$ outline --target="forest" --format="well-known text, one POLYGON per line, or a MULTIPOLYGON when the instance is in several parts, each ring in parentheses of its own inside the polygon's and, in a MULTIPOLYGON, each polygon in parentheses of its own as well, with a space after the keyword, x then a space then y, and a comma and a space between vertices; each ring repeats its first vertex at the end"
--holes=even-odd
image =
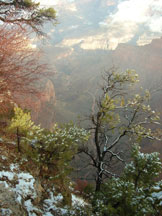
MULTIPOLYGON (((0 215, 5 216, 19 215, 35 216, 162 216, 162 159, 161 154, 162 132, 161 109, 162 81, 160 64, 157 64, 157 75, 151 78, 151 66, 145 67, 149 70, 147 75, 141 73, 143 65, 139 64, 135 69, 125 69, 125 59, 127 48, 122 44, 114 51, 106 51, 96 50, 95 52, 82 50, 77 44, 70 55, 64 48, 54 50, 50 60, 46 55, 46 51, 51 52, 51 47, 40 48, 41 40, 48 41, 48 36, 45 31, 46 27, 53 26, 54 30, 59 25, 57 11, 52 7, 44 7, 38 2, 30 0, 14 0, 8 1, 0 0, 0 102, 1 106, 0 115, 0 215), (119 53, 123 53, 125 49, 125 56, 121 57, 121 66, 111 65, 107 59, 108 67, 104 69, 104 63, 111 53, 115 60, 119 59, 119 53), (55 67, 51 65, 52 57, 55 67), (65 59, 60 61, 62 54, 65 59), (102 63, 104 70, 100 70, 102 63)), ((134 53, 141 54, 143 49, 150 51, 150 46, 155 47, 156 40, 145 47, 134 49, 134 53)), ((129 52, 130 68, 134 67, 131 57, 135 58, 135 54, 129 52)))

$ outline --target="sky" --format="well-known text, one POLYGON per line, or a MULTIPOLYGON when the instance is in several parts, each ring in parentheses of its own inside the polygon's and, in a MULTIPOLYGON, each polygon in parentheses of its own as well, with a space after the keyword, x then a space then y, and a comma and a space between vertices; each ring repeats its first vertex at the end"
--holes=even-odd
POLYGON ((40 0, 42 5, 54 6, 58 12, 58 17, 63 15, 63 11, 60 15, 60 9, 61 11, 65 10, 67 17, 62 21, 62 17, 60 22, 66 22, 58 26, 60 33, 64 34, 62 41, 56 45, 62 47, 70 47, 79 44, 82 49, 97 49, 97 48, 113 50, 121 43, 130 43, 133 41, 136 45, 141 46, 149 43, 155 38, 160 38, 162 35, 162 0, 40 0), (73 29, 78 29, 78 34, 72 34, 72 31, 69 35, 70 28, 73 29), (72 21, 68 23, 68 20, 72 15, 73 17, 72 21), (80 22, 74 20, 80 16, 80 22), (83 33, 79 35, 79 32, 84 32, 87 28, 87 32, 83 33), (88 28, 94 30, 89 32, 88 28), (86 28, 83 24, 87 24, 86 28), (103 15, 102 12, 102 7, 103 9, 103 15))

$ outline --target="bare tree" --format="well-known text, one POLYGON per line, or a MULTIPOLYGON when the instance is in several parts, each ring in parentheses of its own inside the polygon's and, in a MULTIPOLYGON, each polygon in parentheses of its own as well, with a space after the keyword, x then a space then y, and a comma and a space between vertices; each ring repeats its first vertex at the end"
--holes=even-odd
MULTIPOLYGON (((46 64, 42 63, 41 53, 38 49, 34 49, 31 41, 27 32, 18 27, 9 28, 4 25, 0 27, 0 99, 1 105, 3 104, 4 109, 8 102, 18 102, 19 99, 28 94, 39 95, 41 87, 40 80, 43 76, 44 77, 48 75, 50 70, 46 64)), ((2 105, 1 108, 2 110, 2 105)))
POLYGON ((136 71, 128 70, 124 73, 117 73, 115 68, 113 68, 104 74, 103 79, 103 84, 101 88, 102 92, 99 98, 95 102, 92 113, 89 117, 91 123, 89 129, 92 135, 92 140, 90 144, 82 145, 79 149, 79 153, 84 153, 89 159, 89 165, 94 167, 96 186, 96 191, 100 190, 101 185, 105 179, 110 177, 116 175, 112 170, 115 161, 124 162, 122 155, 122 149, 124 149, 124 145, 129 143, 138 142, 145 138, 153 140, 154 139, 159 139, 153 131, 149 127, 151 123, 158 124, 159 117, 156 112, 152 110, 148 104, 150 96, 148 90, 142 95, 137 94, 133 94, 133 96, 130 96, 131 90, 133 93, 133 85, 137 82, 138 75, 134 72, 136 71))

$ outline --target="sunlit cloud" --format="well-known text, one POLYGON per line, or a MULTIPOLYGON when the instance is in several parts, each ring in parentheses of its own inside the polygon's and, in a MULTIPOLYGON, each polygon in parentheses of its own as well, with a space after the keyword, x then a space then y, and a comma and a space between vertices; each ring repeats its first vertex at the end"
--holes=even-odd
POLYGON ((151 32, 155 32, 162 33, 162 15, 161 17, 159 16, 155 16, 157 15, 154 16, 151 18, 150 19, 147 24, 147 25, 149 28, 151 32))
POLYGON ((109 16, 112 20, 112 22, 126 22, 124 21, 132 22, 141 23, 146 21, 147 19, 149 6, 148 2, 150 2, 150 0, 127 0, 129 1, 124 1, 119 4, 117 8, 118 8, 117 12, 109 16))
POLYGON ((66 5, 65 9, 68 10, 75 12, 77 11, 76 5, 74 3, 70 3, 66 5))
POLYGON ((35 0, 35 2, 40 2, 40 4, 46 6, 50 6, 57 5, 59 2, 59 0, 35 0))
POLYGON ((116 1, 114 0, 108 0, 107 2, 107 6, 112 6, 116 4, 116 1))
MULTIPOLYGON (((118 4, 117 9, 117 11, 113 14, 109 15, 104 21, 100 23, 101 26, 105 28, 107 25, 108 31, 108 35, 110 36, 109 45, 110 43, 109 48, 113 48, 113 49, 117 47, 119 43, 126 43, 130 41, 134 36, 139 34, 138 32, 142 30, 143 27, 143 31, 142 35, 144 35, 145 31, 148 31, 156 33, 161 33, 162 35, 162 18, 161 14, 162 8, 162 1, 160 0, 128 0, 122 2, 118 4)), ((149 42, 150 38, 146 39, 146 36, 141 36, 137 44, 143 44, 147 39, 149 42), (139 41, 143 40, 143 42, 139 41)), ((151 38, 153 39, 153 35, 151 38)))
MULTIPOLYGON (((103 19, 99 21, 97 28, 90 32, 90 31, 85 32, 82 36, 74 37, 70 34, 71 39, 66 35, 66 31, 73 31, 73 29, 78 29, 80 33, 80 28, 84 28, 83 25, 86 26, 90 25, 92 30, 94 24, 92 19, 85 19, 84 14, 78 7, 76 0, 40 0, 41 4, 52 5, 57 5, 56 9, 59 14, 59 9, 63 10, 67 10, 67 14, 72 12, 74 19, 80 17, 80 22, 71 23, 71 26, 67 26, 67 28, 61 27, 57 31, 61 33, 65 32, 66 38, 60 43, 56 46, 65 47, 71 47, 78 44, 82 49, 106 49, 113 50, 117 48, 120 43, 127 43, 131 41, 136 42, 140 46, 150 43, 153 39, 162 36, 162 0, 105 0, 103 5, 107 5, 107 8, 114 6, 113 11, 109 11, 107 15, 103 19)), ((93 3, 93 0, 82 0, 81 4, 85 4, 91 2, 93 3)), ((76 36, 76 30, 75 33, 76 36)))
POLYGON ((72 4, 76 1, 74 0, 35 0, 33 1, 38 2, 41 4, 39 5, 47 6, 62 5, 66 5, 67 7, 68 4, 73 7, 74 7, 74 4, 72 4))
POLYGON ((143 46, 147 44, 150 44, 153 39, 156 38, 160 38, 160 36, 153 34, 144 33, 144 34, 140 36, 136 43, 137 43, 138 46, 143 46))
POLYGON ((74 39, 64 39, 61 43, 56 45, 56 47, 70 47, 75 45, 83 41, 85 39, 83 38, 78 38, 74 39))
POLYGON ((124 25, 120 26, 120 23, 116 23, 110 27, 109 25, 109 30, 104 31, 95 35, 93 35, 77 38, 69 39, 65 39, 57 46, 64 47, 69 47, 79 44, 82 49, 89 49, 93 50, 98 49, 105 49, 114 50, 120 42, 121 43, 125 43, 127 42, 134 37, 135 32, 138 27, 135 23, 131 23, 131 22, 124 25), (128 28, 127 30, 127 34, 125 34, 125 29, 128 28), (116 29, 120 29, 121 30, 117 32, 116 29))
POLYGON ((32 49, 36 49, 37 47, 37 45, 35 44, 30 44, 30 46, 32 49))

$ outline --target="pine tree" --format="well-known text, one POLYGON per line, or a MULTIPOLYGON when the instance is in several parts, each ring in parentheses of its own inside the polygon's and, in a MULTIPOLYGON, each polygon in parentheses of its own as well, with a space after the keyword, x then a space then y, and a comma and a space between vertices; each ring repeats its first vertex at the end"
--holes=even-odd
POLYGON ((20 153, 21 149, 20 146, 20 142, 22 137, 26 137, 29 131, 33 133, 35 131, 36 131, 40 129, 40 126, 37 126, 33 124, 35 123, 31 120, 31 116, 29 112, 24 112, 21 108, 17 107, 14 107, 14 115, 12 119, 11 120, 10 124, 8 128, 9 131, 12 131, 16 133, 17 143, 18 150, 20 153))
POLYGON ((124 152, 126 148, 126 145, 130 147, 133 142, 139 142, 144 139, 155 140, 160 140, 152 127, 149 126, 152 124, 158 124, 159 118, 158 113, 151 109, 149 103, 150 95, 148 90, 139 94, 130 94, 131 90, 133 93, 133 87, 138 81, 138 76, 136 72, 132 70, 128 70, 122 73, 118 73, 114 68, 104 74, 103 79, 103 84, 101 90, 100 96, 96 100, 92 112, 89 116, 89 129, 91 133, 92 137, 91 142, 88 144, 80 146, 79 152, 87 158, 87 164, 93 168, 92 172, 95 177, 94 179, 96 182, 96 191, 99 191, 105 179, 110 178, 117 174, 113 169, 115 163, 121 163, 121 168, 123 163, 124 165, 125 159, 124 160, 125 155, 124 152))
POLYGON ((67 204, 71 198, 69 191, 69 184, 70 182, 69 175, 72 169, 70 164, 77 151, 78 143, 85 142, 89 139, 89 135, 86 130, 77 127, 71 123, 60 126, 60 128, 56 123, 51 130, 45 129, 40 127, 40 125, 35 125, 32 120, 29 112, 24 112, 20 107, 14 107, 15 114, 11 121, 9 128, 9 130, 17 133, 17 139, 18 149, 20 152, 20 137, 21 139, 21 152, 28 160, 32 160, 38 168, 39 172, 37 177, 38 177, 44 186, 49 184, 53 184, 54 181, 59 184, 63 194, 64 198, 64 202, 67 204))
POLYGON ((40 7, 40 3, 36 3, 35 1, 31 0, 12 0, 8 1, 0 0, 0 21, 8 24, 21 26, 22 29, 29 27, 37 33, 39 34, 43 34, 42 28, 44 23, 49 21, 52 22, 56 23, 56 11, 52 8, 44 8, 40 7))
POLYGON ((155 186, 160 185, 162 186, 162 182, 156 182, 155 179, 160 173, 162 169, 162 164, 159 157, 159 153, 155 153, 147 154, 141 153, 139 145, 134 145, 132 152, 132 161, 125 167, 123 175, 119 178, 114 177, 107 182, 103 187, 100 193, 96 194, 96 198, 94 200, 95 211, 99 211, 99 215, 110 216, 143 216, 150 215, 154 216, 159 214, 159 204, 156 199, 153 195, 153 193, 155 186))

